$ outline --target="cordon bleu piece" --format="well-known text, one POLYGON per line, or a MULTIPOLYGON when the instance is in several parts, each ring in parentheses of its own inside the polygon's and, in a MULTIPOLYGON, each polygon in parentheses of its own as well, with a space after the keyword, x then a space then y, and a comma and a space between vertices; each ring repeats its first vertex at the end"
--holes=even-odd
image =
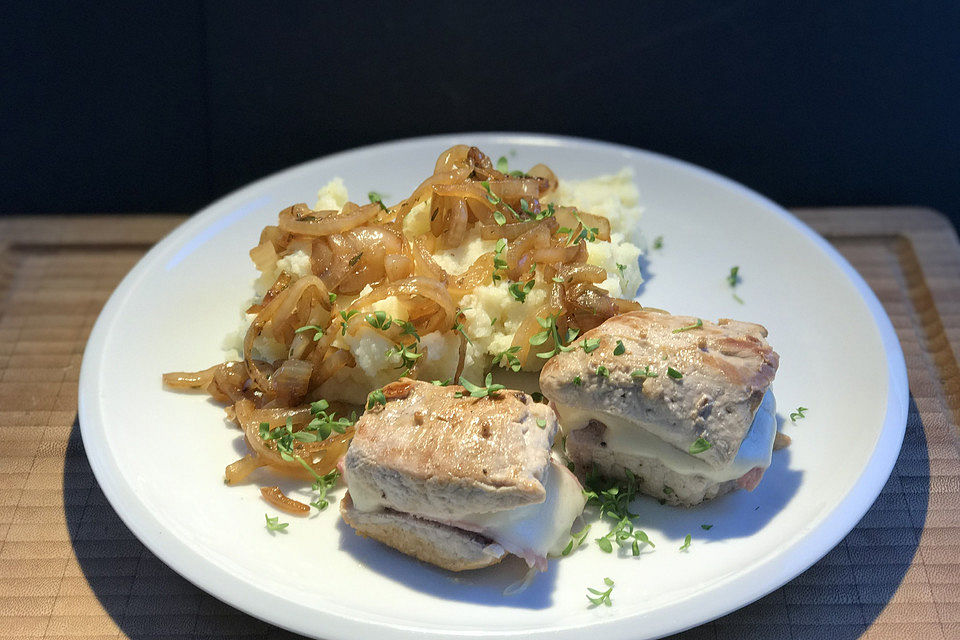
POLYGON ((775 402, 770 388, 780 359, 766 341, 767 331, 761 325, 725 319, 714 322, 647 309, 617 315, 580 337, 573 349, 549 359, 540 375, 541 390, 557 410, 567 452, 580 474, 595 470, 611 478, 627 478, 627 471, 637 476, 642 492, 672 504, 691 506, 739 487, 753 491, 770 463, 776 431, 775 402))
POLYGON ((551 458, 551 448, 558 426, 553 410, 520 391, 502 390, 476 399, 458 385, 441 386, 404 378, 383 388, 385 403, 370 407, 357 421, 355 435, 340 466, 349 491, 340 504, 342 518, 358 532, 403 552, 449 570, 474 569, 499 562, 508 552, 521 557, 531 566, 545 571, 548 554, 562 550, 569 540, 570 527, 585 504, 581 486, 572 473, 551 458))

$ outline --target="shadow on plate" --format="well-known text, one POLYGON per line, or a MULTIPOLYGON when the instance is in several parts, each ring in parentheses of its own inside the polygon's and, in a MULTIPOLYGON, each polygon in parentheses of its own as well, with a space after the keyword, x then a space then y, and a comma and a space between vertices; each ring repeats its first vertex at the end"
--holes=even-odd
POLYGON ((533 581, 523 592, 505 597, 502 592, 505 588, 522 580, 527 572, 527 565, 517 557, 509 556, 497 565, 478 570, 455 573, 448 572, 408 557, 371 539, 358 536, 353 529, 339 519, 338 525, 340 532, 340 549, 350 554, 366 567, 387 579, 403 584, 407 587, 439 597, 487 606, 504 606, 517 608, 540 609, 550 607, 556 583, 556 561, 551 561, 549 570, 536 576, 533 581))
MULTIPOLYGON (((776 638, 850 640, 860 637, 890 601, 900 585, 917 550, 927 514, 930 483, 927 444, 918 410, 911 397, 906 435, 898 461, 885 489, 855 529, 820 561, 785 586, 734 613, 678 635, 673 640, 776 638)), ((132 639, 236 637, 269 640, 300 638, 231 607, 199 589, 161 562, 132 534, 106 500, 91 471, 75 421, 68 441, 63 480, 64 511, 73 549, 90 589, 125 635, 132 639)), ((389 577, 425 589, 444 580, 458 585, 477 604, 546 607, 556 579, 552 571, 542 576, 516 601, 504 602, 498 591, 524 573, 519 560, 471 575, 455 576, 415 563, 372 541, 362 539, 342 524, 342 546, 389 577)), ((694 543, 740 530, 716 526, 708 532, 699 529, 700 512, 690 521, 697 526, 694 543)), ((788 474, 798 474, 783 455, 788 449, 779 453, 773 468, 788 474)), ((756 520, 737 525, 744 533, 766 520, 760 508, 756 520)), ((778 477, 769 475, 764 484, 773 485, 778 477)), ((737 499, 735 493, 720 500, 737 499)), ((651 500, 649 507, 663 509, 651 500)))
MULTIPOLYGON (((744 537, 752 535, 762 528, 778 513, 788 505, 798 491, 804 472, 790 467, 791 451, 787 448, 774 452, 771 465, 765 473, 761 484, 752 492, 737 490, 692 508, 663 506, 651 498, 643 498, 635 504, 635 512, 640 515, 639 522, 646 523, 672 538, 682 538, 688 534, 692 535, 694 543, 715 540, 744 537)), ((782 424, 783 417, 777 413, 778 425, 782 424)))
MULTIPOLYGON (((263 622, 219 600, 195 586, 163 563, 134 536, 108 502, 91 470, 81 438, 78 424, 75 419, 67 444, 63 478, 64 513, 73 551, 86 581, 103 608, 125 635, 133 640, 172 638, 188 639, 234 637, 253 639, 287 640, 304 637, 263 622)), ((555 578, 552 572, 539 576, 527 591, 511 599, 500 596, 502 589, 524 575, 525 566, 521 561, 501 563, 501 569, 483 570, 474 576, 448 574, 405 557, 373 541, 362 539, 341 523, 345 530, 341 534, 347 547, 363 546, 356 556, 374 564, 375 570, 386 570, 389 579, 398 579, 417 588, 427 588, 431 580, 437 585, 457 586, 468 599, 483 605, 505 604, 511 607, 548 607, 555 578), (387 555, 398 556, 391 561, 387 555)))
POLYGON ((638 299, 644 291, 648 282, 655 278, 656 272, 651 269, 651 261, 649 257, 653 251, 652 246, 652 241, 647 242, 648 247, 645 253, 640 254, 637 261, 643 281, 632 299, 638 299))
MULTIPOLYGON (((862 637, 890 602, 900 586, 917 552, 927 516, 930 490, 930 467, 927 443, 919 411, 911 394, 905 437, 902 448, 890 477, 877 499, 853 530, 830 552, 806 571, 779 589, 739 610, 704 625, 670 637, 670 640, 741 640, 779 638, 798 640, 854 640, 862 637)), ((887 634, 900 634, 887 626, 887 634)))

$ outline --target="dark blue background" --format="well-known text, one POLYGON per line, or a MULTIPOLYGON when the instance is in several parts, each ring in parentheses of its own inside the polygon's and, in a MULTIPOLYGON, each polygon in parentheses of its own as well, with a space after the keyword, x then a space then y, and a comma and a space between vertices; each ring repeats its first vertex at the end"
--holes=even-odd
POLYGON ((366 143, 423 134, 471 130, 527 130, 600 138, 658 151, 717 170, 787 205, 919 204, 935 207, 960 221, 960 2, 639 2, 623 4, 455 3, 408 5, 404 3, 357 4, 234 2, 5 4, 0 11, 0 75, 1 212, 190 211, 253 179, 297 162, 366 143))

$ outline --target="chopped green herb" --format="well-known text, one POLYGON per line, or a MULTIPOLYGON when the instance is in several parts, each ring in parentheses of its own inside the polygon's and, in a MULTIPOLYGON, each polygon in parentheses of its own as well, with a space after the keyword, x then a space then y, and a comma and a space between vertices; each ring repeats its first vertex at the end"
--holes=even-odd
POLYGON ((633 556, 640 556, 641 545, 646 545, 655 546, 644 531, 635 528, 629 517, 625 516, 613 527, 609 533, 602 537, 595 540, 603 552, 610 553, 613 551, 613 542, 617 542, 618 548, 629 545, 633 556))
MULTIPOLYGON (((480 398, 492 396, 505 389, 505 385, 492 383, 492 374, 488 373, 485 378, 485 386, 478 386, 461 377, 460 383, 471 397, 480 398)), ((463 393, 459 391, 455 393, 455 397, 464 397, 463 393)))
POLYGON ((289 526, 289 523, 283 523, 279 522, 279 516, 269 517, 265 512, 266 527, 270 532, 282 531, 289 526))
POLYGON ((670 495, 674 493, 673 489, 670 487, 664 484, 663 489, 663 493, 666 495, 670 495))
POLYGON ((356 310, 351 310, 349 311, 340 311, 340 315, 342 320, 341 329, 341 334, 346 336, 347 327, 349 322, 351 318, 360 312, 356 310))
POLYGON ((538 346, 544 344, 548 339, 553 338, 553 347, 550 351, 536 353, 537 357, 544 359, 548 359, 560 352, 567 352, 574 348, 570 343, 575 339, 580 330, 568 327, 565 338, 560 336, 559 329, 556 324, 558 318, 558 314, 553 314, 545 318, 536 317, 538 323, 544 330, 534 335, 529 339, 529 343, 533 346, 538 346))
POLYGON ((368 194, 368 199, 371 201, 369 202, 378 204, 380 208, 384 211, 390 211, 385 205, 382 197, 379 193, 371 190, 368 194))
POLYGON ((808 408, 800 406, 796 411, 791 413, 789 417, 792 422, 796 422, 799 419, 803 419, 806 417, 804 412, 808 410, 808 408))
POLYGON ((658 250, 662 249, 663 245, 663 236, 658 236, 654 239, 653 244, 653 249, 658 250))
POLYGON ((617 340, 615 349, 614 349, 613 353, 616 357, 624 354, 626 350, 622 340, 617 340))
POLYGON ((503 237, 497 240, 495 248, 493 262, 494 267, 492 274, 492 279, 493 283, 498 282, 502 277, 499 272, 507 268, 507 263, 503 258, 503 253, 507 246, 507 242, 503 237))
POLYGON ((678 549, 681 551, 685 551, 689 549, 691 544, 692 538, 692 534, 686 534, 683 545, 678 549))
POLYGON ((532 208, 527 200, 521 197, 520 204, 521 212, 529 219, 539 221, 551 217, 555 215, 555 208, 552 203, 548 204, 546 209, 543 209, 540 205, 538 201, 534 201, 536 205, 536 208, 532 208))
POLYGON ((581 377, 578 375, 573 378, 573 384, 578 386, 582 386, 582 381, 581 377))
POLYGON ((387 401, 383 389, 376 389, 367 396, 366 409, 369 410, 378 405, 385 405, 387 401))
POLYGON ((700 328, 703 326, 703 322, 701 318, 697 318, 695 323, 675 329, 671 333, 679 333, 700 328))
POLYGON ((598 227, 588 227, 583 221, 578 211, 574 210, 573 214, 580 224, 581 230, 575 241, 574 241, 569 244, 574 244, 582 239, 586 239, 589 242, 595 242, 599 233, 598 227))
POLYGON ((368 314, 365 318, 368 324, 369 324, 375 328, 382 330, 386 330, 390 328, 393 322, 391 317, 385 312, 381 310, 378 310, 371 314, 368 314))
POLYGON ((568 235, 567 244, 570 245, 576 244, 583 240, 590 242, 595 242, 599 233, 599 228, 586 226, 578 211, 574 210, 573 215, 579 223, 578 227, 573 229, 566 227, 562 227, 557 230, 562 235, 568 235))
POLYGON ((269 422, 261 422, 259 425, 259 436, 265 442, 274 441, 278 450, 282 455, 286 453, 292 462, 292 458, 288 454, 292 452, 293 444, 293 431, 292 418, 288 418, 285 425, 271 430, 269 422))
POLYGON ((533 209, 530 208, 529 202, 524 198, 519 199, 520 208, 522 213, 529 218, 533 218, 536 214, 533 209))
POLYGON ((522 284, 518 282, 511 283, 508 288, 511 295, 521 303, 525 302, 527 295, 531 292, 535 284, 535 279, 531 279, 522 284))
POLYGON ((490 326, 494 326, 497 323, 498 319, 499 318, 495 317, 491 319, 490 326))
POLYGON ((463 323, 458 319, 461 317, 464 310, 458 309, 455 316, 457 320, 452 328, 452 330, 461 334, 465 339, 468 343, 473 344, 472 340, 466 332, 463 323))
POLYGON ((417 352, 418 342, 411 345, 396 344, 386 352, 386 356, 390 357, 394 355, 398 356, 400 363, 396 368, 403 368, 409 371, 424 354, 417 352))
POLYGON ((593 606, 599 606, 601 605, 612 606, 611 595, 614 585, 614 581, 607 577, 608 578, 604 578, 604 583, 608 588, 604 591, 592 588, 587 589, 589 593, 586 596, 593 606), (590 595, 592 592, 593 596, 590 595))
POLYGON ((496 163, 496 169, 502 173, 507 173, 509 170, 509 166, 507 158, 505 156, 501 156, 496 163))
POLYGON ((649 365, 645 365, 645 369, 641 370, 639 369, 635 370, 631 373, 631 377, 635 379, 642 378, 653 378, 658 377, 658 373, 651 370, 649 365))
POLYGON ((581 344, 584 352, 588 354, 595 350, 599 347, 600 343, 600 338, 585 339, 581 344))
POLYGON ((337 298, 337 294, 332 292, 331 291, 328 295, 329 301, 331 305, 335 302, 337 298))
POLYGON ((601 538, 595 539, 599 547, 603 552, 608 553, 612 553, 613 549, 613 545, 609 538, 605 536, 601 538))
MULTIPOLYGON (((323 438, 319 437, 320 427, 312 422, 301 431, 294 431, 293 418, 288 416, 285 425, 271 430, 268 422, 262 422, 259 426, 259 436, 265 443, 274 442, 277 452, 284 461, 298 463, 317 479, 321 478, 309 464, 293 451, 295 442, 315 442, 323 438)), ((333 429, 333 424, 341 425, 345 419, 335 420, 332 414, 328 417, 331 424, 329 428, 333 429)), ((322 407, 328 406, 325 401, 318 401, 317 406, 322 407)), ((356 419, 345 422, 349 427, 356 419)))
POLYGON ((638 516, 629 511, 629 505, 639 494, 637 477, 626 469, 627 481, 617 482, 604 477, 593 469, 586 475, 584 482, 584 494, 587 499, 587 504, 598 507, 601 517, 610 516, 618 521, 625 517, 632 520, 638 516))
POLYGON ((517 354, 521 348, 520 344, 515 346, 512 346, 505 350, 500 352, 494 356, 493 364, 498 364, 503 367, 506 360, 506 367, 516 372, 520 371, 522 365, 517 354))
POLYGON ((619 547, 630 546, 633 556, 639 556, 642 545, 655 546, 644 531, 635 528, 633 522, 638 516, 630 511, 630 505, 639 495, 639 481, 631 471, 625 469, 626 479, 619 481, 611 480, 599 475, 594 468, 586 476, 584 484, 585 488, 584 492, 588 506, 599 508, 600 518, 611 517, 616 523, 607 535, 596 539, 598 546, 605 552, 612 553, 615 542, 619 547))
POLYGON ((352 426, 356 421, 356 416, 354 415, 349 418, 337 418, 334 412, 326 412, 330 404, 325 400, 320 400, 310 404, 310 411, 314 418, 304 427, 304 431, 299 432, 293 435, 304 434, 314 432, 317 440, 324 440, 334 432, 343 434, 348 427, 352 426))
POLYGON ((542 393, 536 391, 531 393, 531 399, 535 402, 539 403, 543 403, 545 402, 545 398, 542 393))
MULTIPOLYGON (((728 276, 727 277, 727 281, 732 290, 734 289, 740 281, 739 274, 739 267, 737 266, 732 267, 728 276)), ((744 302, 735 292, 731 292, 733 297, 739 304, 744 304, 744 302)))
POLYGON ((667 373, 669 377, 676 379, 680 379, 684 376, 682 373, 671 367, 668 367, 667 373))
POLYGON ((558 283, 563 283, 565 282, 563 278, 558 276, 554 276, 552 279, 553 282, 558 283))
POLYGON ((709 530, 714 526, 711 524, 702 524, 700 525, 703 530, 709 530))
POLYGON ((567 556, 574 550, 580 547, 583 543, 592 525, 588 524, 578 532, 571 534, 571 539, 568 544, 561 553, 562 556, 567 556))
POLYGON ((305 325, 295 330, 296 335, 297 334, 311 330, 316 331, 313 337, 313 341, 318 341, 322 338, 323 334, 323 330, 320 326, 314 325, 305 325))
POLYGON ((544 429, 546 426, 546 420, 544 419, 538 419, 537 418, 536 423, 539 428, 544 429))
POLYGON ((689 453, 692 455, 696 455, 705 451, 709 450, 713 445, 709 441, 702 437, 698 437, 694 443, 689 447, 689 453))
POLYGON ((449 378, 442 381, 440 380, 434 380, 433 379, 432 384, 436 386, 447 386, 452 382, 452 378, 449 378))
POLYGON ((355 266, 360 260, 363 254, 363 252, 359 252, 359 253, 352 257, 349 262, 349 266, 355 266))
POLYGON ((573 213, 576 219, 580 222, 582 228, 578 238, 578 242, 580 238, 584 238, 589 242, 595 242, 599 233, 598 227, 587 227, 576 210, 573 213))
POLYGON ((600 377, 609 377, 609 372, 607 368, 603 365, 599 365, 596 371, 596 375, 600 377))
POLYGON ((739 267, 734 265, 730 270, 727 280, 731 288, 735 287, 739 282, 739 267))
POLYGON ((320 439, 317 433, 313 433, 308 431, 300 431, 292 433, 292 437, 297 441, 307 443, 312 442, 316 442, 320 439))
MULTIPOLYGON (((502 205, 512 213, 516 217, 518 217, 516 211, 502 200, 502 198, 494 194, 491 189, 490 185, 488 181, 482 181, 481 184, 487 193, 487 201, 494 205, 502 205)), ((506 222, 506 218, 503 212, 496 208, 493 211, 493 216, 498 225, 504 225, 506 222)))
POLYGON ((553 203, 548 203, 546 210, 541 209, 540 213, 534 215, 534 220, 540 220, 548 218, 555 216, 556 209, 553 203))
POLYGON ((335 469, 322 476, 318 476, 312 486, 313 491, 318 493, 317 498, 309 504, 320 510, 322 510, 329 506, 329 502, 326 498, 328 491, 335 486, 340 476, 340 472, 335 469))
POLYGON ((401 327, 401 335, 408 335, 413 336, 416 342, 420 342, 420 337, 416 330, 416 329, 412 322, 407 321, 403 320, 394 320, 395 324, 401 327))

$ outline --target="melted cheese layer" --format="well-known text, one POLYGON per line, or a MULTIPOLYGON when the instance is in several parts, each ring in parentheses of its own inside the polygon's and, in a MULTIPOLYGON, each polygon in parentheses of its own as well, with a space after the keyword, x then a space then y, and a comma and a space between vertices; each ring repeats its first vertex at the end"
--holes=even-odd
POLYGON ((570 528, 576 518, 581 514, 586 500, 579 482, 571 472, 555 460, 551 460, 551 464, 545 475, 544 482, 546 497, 543 503, 526 505, 503 511, 475 514, 448 524, 480 533, 498 543, 508 551, 523 558, 532 565, 549 554, 559 555, 569 541, 570 528))
POLYGON ((643 424, 601 412, 586 411, 567 405, 556 405, 561 427, 565 433, 586 427, 592 419, 601 422, 607 426, 603 439, 609 449, 634 455, 656 459, 672 470, 680 474, 702 476, 716 483, 739 478, 755 467, 767 468, 771 463, 773 443, 776 433, 775 400, 772 392, 768 391, 765 395, 748 432, 739 449, 736 458, 728 465, 717 468, 655 436, 643 424))
MULTIPOLYGON (((568 542, 571 525, 582 512, 586 500, 579 482, 571 472, 552 459, 543 479, 546 496, 544 502, 496 512, 471 514, 455 521, 438 521, 443 524, 478 533, 501 545, 505 550, 526 560, 529 565, 545 570, 547 554, 560 554, 568 542)), ((375 511, 384 508, 379 494, 374 495, 357 487, 349 486, 355 509, 363 511, 375 511)), ((434 519, 428 514, 412 514, 427 519, 434 519)))

